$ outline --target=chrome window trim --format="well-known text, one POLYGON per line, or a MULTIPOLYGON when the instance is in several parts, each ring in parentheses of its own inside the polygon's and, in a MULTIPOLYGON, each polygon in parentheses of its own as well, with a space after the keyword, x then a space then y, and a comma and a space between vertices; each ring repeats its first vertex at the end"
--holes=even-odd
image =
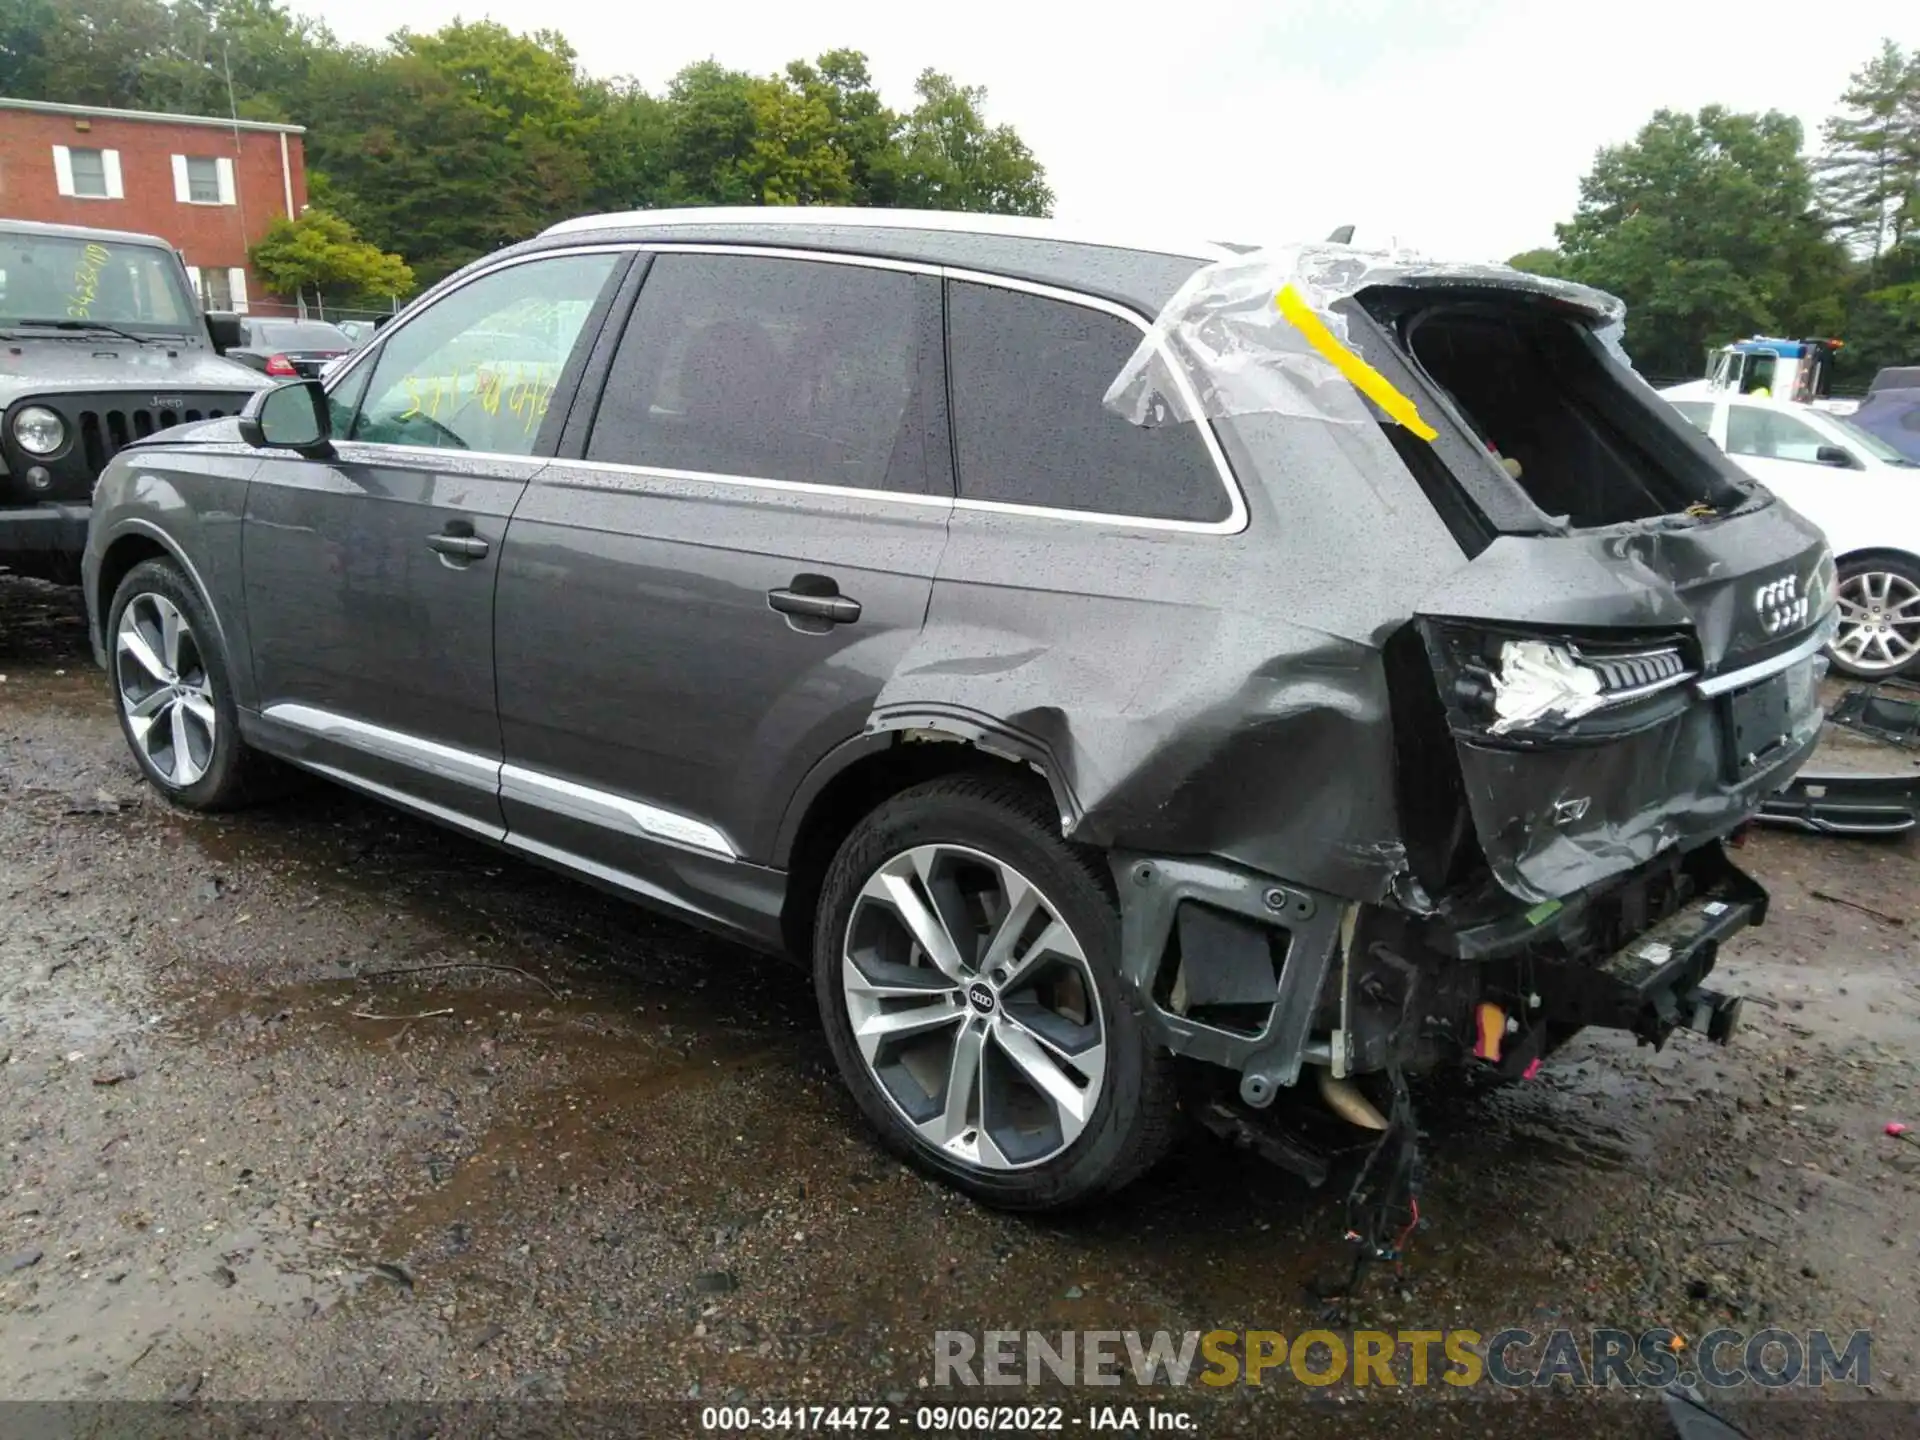
POLYGON ((620 462, 557 458, 547 463, 552 468, 590 472, 613 472, 647 478, 764 489, 835 498, 881 501, 951 510, 956 502, 951 496, 844 486, 768 478, 627 464, 620 462))
MULTIPOLYGON (((636 834, 648 840, 709 854, 731 861, 740 859, 739 851, 718 827, 647 802, 580 784, 524 767, 298 702, 278 702, 262 709, 261 717, 336 744, 507 799, 514 799, 607 829, 636 834)), ((497 838, 493 829, 320 762, 302 760, 301 764, 497 838)), ((508 840, 523 844, 510 830, 503 833, 508 840)))
POLYGON ((1181 235, 1153 234, 1149 226, 1129 232, 1054 220, 970 212, 837 207, 749 207, 732 206, 610 212, 578 216, 547 227, 542 236, 588 235, 609 229, 688 228, 710 229, 724 224, 766 228, 879 229, 931 234, 983 235, 1125 251, 1205 262, 1231 260, 1251 247, 1181 235))
MULTIPOLYGON (((631 243, 600 243, 551 249, 501 258, 459 278, 456 284, 445 280, 412 303, 367 345, 363 347, 330 376, 321 377, 322 391, 329 396, 352 374, 384 348, 391 338, 439 303, 477 281, 509 268, 535 261, 589 254, 619 254, 636 252, 641 246, 631 243)), ((489 455, 497 452, 457 451, 464 454, 489 455)), ((512 458, 541 458, 518 455, 512 458)))
POLYGON ((740 242, 716 242, 710 243, 642 240, 633 242, 633 248, 649 253, 694 254, 710 254, 721 253, 759 258, 801 260, 845 265, 938 277, 943 274, 943 267, 938 264, 856 254, 844 251, 820 250, 740 242))
POLYGON ((1730 672, 1724 672, 1696 681, 1696 691, 1702 698, 1720 695, 1770 677, 1816 655, 1830 643, 1838 628, 1839 612, 1837 606, 1829 609, 1823 619, 1802 641, 1783 653, 1730 672))
MULTIPOLYGON (((956 507, 961 509, 1167 531, 1206 534, 1238 534, 1247 528, 1249 516, 1243 492, 1209 421, 1193 422, 1229 499, 1229 516, 1214 522, 1131 516, 956 497, 956 507)), ((1153 321, 1126 306, 1101 297, 1034 282, 949 266, 942 269, 946 279, 1010 290, 1097 310, 1132 324, 1144 337, 1153 338, 1153 321)), ((1163 340, 1158 346, 1188 415, 1200 415, 1203 409, 1184 369, 1167 351, 1163 340)))
MULTIPOLYGON (((367 444, 405 453, 457 454, 484 459, 542 460, 556 466, 611 469, 630 474, 832 495, 876 496, 911 503, 938 503, 958 510, 1158 532, 1228 535, 1244 532, 1250 520, 1244 493, 1209 422, 1195 425, 1229 501, 1229 514, 1219 521, 1207 522, 1048 507, 1015 502, 932 496, 757 477, 508 453, 367 444)), ((476 271, 428 303, 426 298, 323 384, 328 395, 385 346, 389 337, 465 286, 509 267, 542 259, 593 253, 724 254, 857 266, 993 286, 1091 309, 1119 318, 1150 338, 1153 322, 1125 305, 1088 293, 967 268, 895 260, 836 251, 723 242, 636 241, 560 247, 509 257, 476 271)), ((1190 415, 1200 413, 1200 402, 1181 366, 1170 361, 1167 368, 1190 415)))

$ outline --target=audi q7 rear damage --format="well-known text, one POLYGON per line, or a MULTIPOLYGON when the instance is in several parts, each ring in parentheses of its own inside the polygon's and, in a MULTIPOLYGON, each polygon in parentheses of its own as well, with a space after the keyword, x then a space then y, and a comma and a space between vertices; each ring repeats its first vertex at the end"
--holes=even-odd
POLYGON ((1733 470, 1623 363, 1607 296, 1495 267, 1446 270, 1330 246, 1283 252, 1106 245, 999 218, 768 209, 612 216, 575 221, 442 281, 324 383, 267 391, 236 424, 177 428, 116 455, 99 485, 85 572, 96 632, 135 760, 162 794, 194 809, 237 803, 256 755, 274 756, 729 934, 807 957, 830 1049, 856 1103, 896 1154, 994 1204, 1037 1209, 1084 1201, 1136 1178, 1167 1150, 1186 1095, 1206 1122, 1318 1178, 1328 1169, 1275 1099, 1292 1090, 1384 1135, 1356 1189, 1365 1254, 1392 1249, 1415 1178, 1409 1074, 1463 1064, 1519 1075, 1580 1026, 1616 1027, 1657 1045, 1684 1026, 1724 1040, 1737 1011, 1710 983, 1719 945, 1764 916, 1766 897, 1721 850, 1812 748, 1834 576, 1820 534, 1733 470))
MULTIPOLYGON (((1379 1128, 1406 1112, 1402 1076, 1462 1064, 1520 1077, 1580 1027, 1618 1028, 1659 1046, 1679 1027, 1725 1042, 1740 1004, 1706 984, 1722 942, 1766 917, 1767 893, 1728 859, 1722 843, 1792 776, 1817 742, 1819 651, 1832 634, 1833 563, 1816 531, 1743 481, 1667 416, 1614 352, 1606 297, 1495 271, 1442 272, 1319 253, 1284 267, 1249 260, 1196 278, 1163 312, 1158 330, 1194 378, 1183 400, 1165 359, 1142 353, 1109 397, 1139 422, 1211 422, 1235 437, 1242 462, 1286 478, 1302 468, 1295 452, 1333 432, 1348 448, 1384 437, 1466 555, 1444 575, 1407 586, 1404 622, 1380 626, 1380 641, 1270 657, 1216 691, 1243 715, 1208 714, 1222 755, 1194 758, 1187 735, 1165 747, 1190 767, 1161 807, 1143 766, 1126 818, 1115 817, 1112 868, 1123 914, 1125 972, 1170 1050, 1236 1072, 1239 1103, 1266 1108, 1310 1069, 1339 1114, 1379 1128), (1342 333, 1323 337, 1355 391, 1316 389, 1315 356, 1254 304, 1297 281, 1342 333), (1264 836, 1237 831, 1235 820, 1263 802, 1277 820, 1264 836), (1396 1101, 1354 1093, 1347 1076, 1390 1077, 1396 1101), (1155 821, 1173 807, 1190 822, 1177 834, 1155 821)), ((1313 628, 1353 633, 1329 606, 1313 628)), ((1295 1147, 1291 1163, 1317 1179, 1318 1162, 1295 1147)))

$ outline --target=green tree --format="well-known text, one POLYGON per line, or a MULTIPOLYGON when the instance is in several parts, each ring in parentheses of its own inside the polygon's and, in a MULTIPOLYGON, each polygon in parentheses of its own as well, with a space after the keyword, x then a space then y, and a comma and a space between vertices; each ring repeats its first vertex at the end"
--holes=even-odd
POLYGON ((427 282, 560 219, 591 210, 718 204, 906 205, 1044 214, 1052 202, 1042 168, 1012 128, 983 119, 984 93, 930 71, 921 77, 915 109, 904 116, 883 104, 860 51, 833 50, 769 76, 750 75, 710 60, 687 66, 657 95, 631 81, 587 78, 566 39, 551 30, 520 35, 493 21, 456 21, 428 34, 400 29, 382 46, 349 46, 278 0, 0 0, 0 94, 194 114, 225 114, 230 99, 243 117, 304 123, 310 197, 382 251, 401 253, 427 282))
POLYGON ((871 79, 865 56, 856 50, 841 49, 824 53, 814 62, 794 61, 787 68, 787 81, 804 96, 824 103, 832 119, 832 144, 844 158, 850 187, 849 203, 864 206, 893 204, 897 166, 891 163, 903 118, 884 105, 871 79))
POLYGON ((1694 115, 1661 109, 1630 143, 1604 148, 1582 183, 1575 218, 1555 228, 1568 276, 1617 294, 1628 304, 1627 345, 1641 371, 1655 376, 1697 373, 1709 347, 1745 332, 1837 326, 1841 317, 1838 299, 1846 258, 1812 207, 1812 183, 1797 121, 1780 113, 1745 114, 1710 105, 1694 115))
POLYGON ((1527 273, 1551 277, 1564 277, 1567 272, 1567 261, 1556 248, 1546 247, 1525 251, 1511 257, 1507 263, 1514 268, 1527 273))
POLYGON ((942 73, 929 69, 922 73, 915 86, 920 102, 906 118, 895 149, 884 165, 893 204, 914 208, 989 212, 1033 216, 1049 215, 1054 196, 1034 155, 1009 125, 988 126, 983 115, 986 93, 983 88, 961 86, 942 73))
POLYGON ((1818 168, 1818 200, 1835 233, 1867 260, 1870 273, 1876 270, 1885 251, 1899 247, 1909 234, 1920 232, 1920 49, 1909 56, 1889 39, 1872 59, 1851 77, 1850 86, 1840 99, 1840 110, 1823 127, 1824 149, 1818 168))
POLYGON ((247 254, 253 271, 276 293, 302 300, 310 289, 318 300, 328 288, 355 297, 397 298, 410 294, 415 284, 412 271, 398 255, 384 252, 361 239, 347 221, 325 210, 309 207, 296 222, 280 216, 247 254))

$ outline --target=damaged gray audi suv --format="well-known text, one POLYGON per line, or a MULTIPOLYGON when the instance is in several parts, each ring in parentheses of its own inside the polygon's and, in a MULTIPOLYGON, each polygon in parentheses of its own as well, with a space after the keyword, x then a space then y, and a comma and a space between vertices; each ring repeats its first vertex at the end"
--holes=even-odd
POLYGON ((1453 1065, 1521 1075, 1581 1026, 1615 1027, 1657 1044, 1681 1026, 1724 1040, 1738 1007, 1706 986, 1720 943, 1763 918, 1767 896, 1722 849, 1815 745, 1820 651, 1833 628, 1832 566, 1817 530, 1744 477, 1630 371, 1609 296, 1495 267, 1414 266, 1329 245, 1286 255, 1207 244, 1145 245, 993 217, 805 209, 639 213, 573 220, 446 279, 327 379, 263 391, 240 417, 170 429, 120 452, 96 490, 84 573, 95 644, 133 756, 158 791, 191 810, 236 805, 290 764, 811 966, 830 1049, 861 1109, 895 1152, 990 1203, 1035 1209, 1087 1200, 1145 1172, 1188 1116, 1251 1134, 1289 1110, 1404 1130, 1406 1077, 1453 1065))

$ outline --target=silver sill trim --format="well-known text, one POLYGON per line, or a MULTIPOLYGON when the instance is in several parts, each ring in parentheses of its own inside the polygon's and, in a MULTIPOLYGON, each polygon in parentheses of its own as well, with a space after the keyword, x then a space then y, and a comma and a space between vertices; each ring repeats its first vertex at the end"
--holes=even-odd
POLYGON ((305 704, 285 702, 268 705, 262 712, 263 717, 358 751, 416 769, 453 782, 488 791, 498 791, 501 762, 485 756, 427 740, 305 704))
POLYGON ((508 832, 504 842, 507 847, 548 862, 564 870, 591 877, 608 885, 686 913, 717 921, 718 916, 675 893, 639 877, 542 842, 508 832))
POLYGON ((1835 606, 1803 640, 1788 651, 1734 671, 1719 673, 1696 682, 1696 692, 1703 697, 1711 697, 1732 691, 1779 673, 1815 655, 1829 644, 1838 628, 1839 614, 1835 606))
POLYGON ((475 835, 497 844, 506 840, 507 832, 500 826, 488 824, 450 809, 415 797, 334 766, 307 760, 293 762, 303 768, 397 807, 475 835))
POLYGON ((512 799, 606 829, 636 834, 646 839, 713 854, 729 860, 737 859, 739 852, 721 831, 710 825, 651 804, 509 764, 501 768, 500 793, 503 799, 512 799))
MULTIPOLYGON (((513 799, 606 829, 737 861, 740 852, 718 828, 671 810, 300 703, 282 702, 265 707, 262 717, 354 750, 507 799, 513 799)), ((478 826, 458 814, 324 764, 300 760, 309 768, 499 840, 492 827, 478 826)), ((533 843, 503 831, 510 841, 531 849, 533 843)), ((593 869, 591 862, 574 859, 580 869, 593 869)))

